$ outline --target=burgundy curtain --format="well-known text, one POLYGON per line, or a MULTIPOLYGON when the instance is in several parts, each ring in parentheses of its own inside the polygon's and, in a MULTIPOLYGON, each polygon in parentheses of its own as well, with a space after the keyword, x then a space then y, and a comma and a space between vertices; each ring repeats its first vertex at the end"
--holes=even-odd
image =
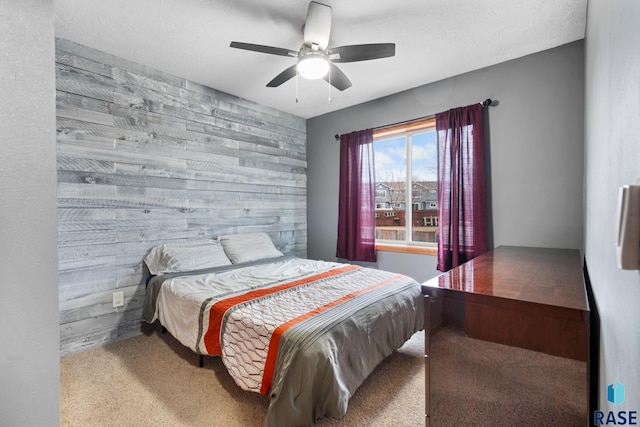
POLYGON ((447 271, 487 251, 486 211, 485 204, 485 184, 483 151, 482 104, 475 104, 470 106, 456 108, 436 115, 436 129, 438 137, 438 195, 439 209, 438 270, 447 271))
POLYGON ((338 233, 336 257, 357 261, 376 261, 375 240, 375 190, 373 146, 373 129, 363 130, 340 136, 340 175, 338 233))

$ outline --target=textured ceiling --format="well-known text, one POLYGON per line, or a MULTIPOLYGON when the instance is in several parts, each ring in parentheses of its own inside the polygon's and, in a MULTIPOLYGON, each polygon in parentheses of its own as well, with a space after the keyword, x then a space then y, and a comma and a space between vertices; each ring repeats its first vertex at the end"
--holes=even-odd
POLYGON ((432 82, 582 39, 585 32, 587 0, 406 0, 395 2, 376 0, 322 1, 332 7, 333 13, 330 47, 366 43, 396 43, 396 57, 372 61, 338 64, 354 85, 341 93, 322 80, 314 81, 298 80, 299 102, 296 102, 296 78, 275 89, 264 87, 272 78, 296 61, 292 58, 233 49, 228 46, 232 40, 298 50, 302 41, 302 29, 309 1, 268 0, 55 0, 56 16, 55 30, 57 36, 209 86, 219 90, 306 118, 312 117, 432 82))

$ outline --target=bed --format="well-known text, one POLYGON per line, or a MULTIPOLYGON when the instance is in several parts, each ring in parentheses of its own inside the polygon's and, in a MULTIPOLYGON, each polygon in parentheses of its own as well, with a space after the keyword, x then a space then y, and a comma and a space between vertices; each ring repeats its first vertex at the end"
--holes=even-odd
POLYGON ((420 284, 407 276, 355 265, 306 259, 284 255, 277 250, 265 232, 221 236, 217 239, 156 246, 144 259, 151 275, 147 286, 143 317, 149 323, 158 322, 179 341, 197 354, 219 356, 233 379, 243 389, 269 396, 269 406, 264 425, 269 426, 309 426, 322 417, 342 418, 346 414, 349 398, 379 363, 423 327, 423 308, 420 284))

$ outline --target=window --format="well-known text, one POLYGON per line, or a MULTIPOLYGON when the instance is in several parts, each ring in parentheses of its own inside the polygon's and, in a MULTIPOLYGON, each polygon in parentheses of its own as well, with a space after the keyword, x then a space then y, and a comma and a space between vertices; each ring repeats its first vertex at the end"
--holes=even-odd
POLYGON ((435 247, 437 242, 438 224, 437 177, 437 139, 434 117, 387 128, 377 129, 374 133, 374 150, 377 196, 380 189, 386 189, 385 200, 394 213, 388 211, 381 215, 376 210, 376 243, 380 245, 426 246, 435 247))

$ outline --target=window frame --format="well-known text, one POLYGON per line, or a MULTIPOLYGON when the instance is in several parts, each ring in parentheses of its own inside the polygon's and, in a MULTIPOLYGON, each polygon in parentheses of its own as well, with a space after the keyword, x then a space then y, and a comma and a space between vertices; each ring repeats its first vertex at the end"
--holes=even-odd
MULTIPOLYGON (((412 136, 424 133, 432 132, 436 132, 436 125, 435 115, 423 118, 385 127, 374 129, 373 136, 374 142, 384 140, 403 135, 409 140, 412 136)), ((376 239, 376 250, 386 251, 437 255, 437 242, 416 242, 407 240, 403 241, 395 241, 376 239)), ((405 179, 405 206, 412 206, 413 183, 409 179, 405 179), (407 195, 411 195, 411 200, 407 201, 407 195)), ((411 177, 411 166, 412 162, 411 153, 411 143, 405 143, 406 156, 405 161, 407 177, 411 177)), ((412 217, 411 213, 412 209, 405 209, 405 218, 406 236, 412 236, 412 217)))

